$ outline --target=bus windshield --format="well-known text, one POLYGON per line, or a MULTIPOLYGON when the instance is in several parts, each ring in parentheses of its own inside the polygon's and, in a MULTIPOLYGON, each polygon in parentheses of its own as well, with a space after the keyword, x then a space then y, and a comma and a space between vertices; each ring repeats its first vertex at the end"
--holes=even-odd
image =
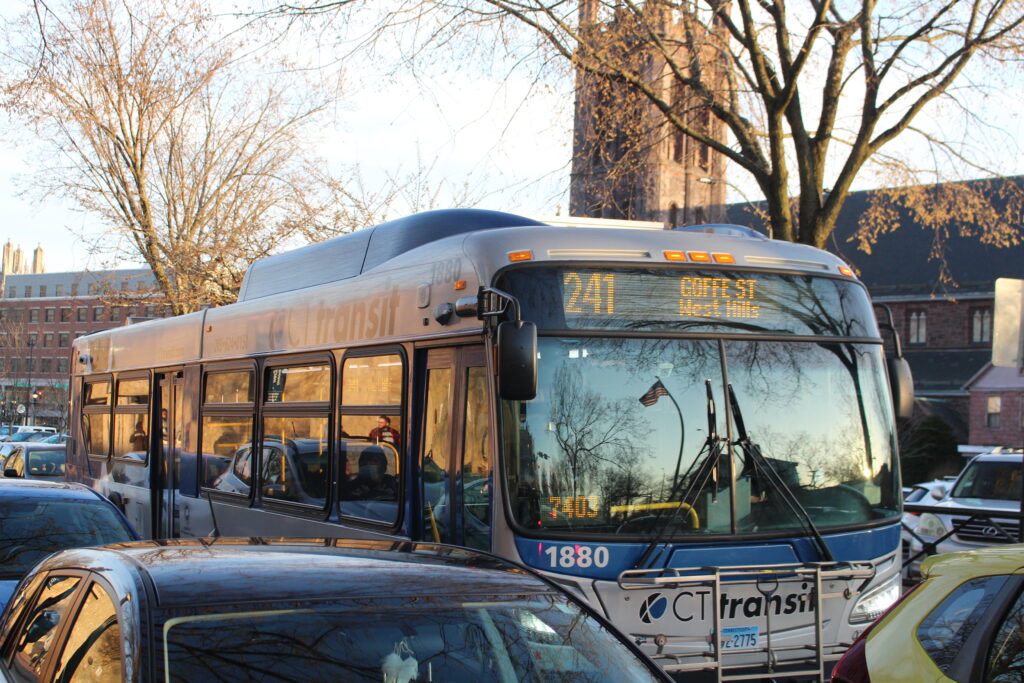
POLYGON ((513 516, 518 524, 536 533, 584 533, 630 537, 776 533, 801 529, 805 523, 783 499, 779 487, 784 483, 820 529, 849 526, 894 517, 899 509, 894 433, 881 344, 822 338, 816 340, 599 337, 561 334, 539 338, 539 389, 534 401, 503 403, 504 443, 509 456, 506 475, 513 516), (736 404, 727 401, 727 384, 732 388, 736 404), (737 411, 745 429, 737 430, 737 411), (765 476, 768 467, 778 476, 765 476))

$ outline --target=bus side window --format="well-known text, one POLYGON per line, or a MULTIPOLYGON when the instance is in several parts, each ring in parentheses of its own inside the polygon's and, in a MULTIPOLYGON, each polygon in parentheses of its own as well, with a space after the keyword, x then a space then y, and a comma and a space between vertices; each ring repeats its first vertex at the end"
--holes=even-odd
POLYGON ((251 471, 249 462, 252 450, 254 413, 253 388, 253 372, 249 370, 224 372, 210 372, 205 375, 201 424, 201 485, 205 488, 247 496, 251 489, 251 471))
POLYGON ((406 430, 403 422, 404 360, 398 353, 345 356, 342 366, 341 389, 341 434, 338 451, 342 468, 340 513, 344 516, 390 524, 395 523, 399 516, 402 466, 406 443, 406 430))

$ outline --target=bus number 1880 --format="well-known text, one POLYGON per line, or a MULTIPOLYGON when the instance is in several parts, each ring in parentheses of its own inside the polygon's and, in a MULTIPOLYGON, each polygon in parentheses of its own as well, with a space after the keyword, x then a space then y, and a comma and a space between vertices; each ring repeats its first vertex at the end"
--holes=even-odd
POLYGON ((547 546, 544 552, 548 557, 550 568, 587 568, 592 566, 600 568, 607 567, 609 560, 609 552, 606 546, 591 547, 582 545, 575 546, 571 545, 555 546, 547 546))

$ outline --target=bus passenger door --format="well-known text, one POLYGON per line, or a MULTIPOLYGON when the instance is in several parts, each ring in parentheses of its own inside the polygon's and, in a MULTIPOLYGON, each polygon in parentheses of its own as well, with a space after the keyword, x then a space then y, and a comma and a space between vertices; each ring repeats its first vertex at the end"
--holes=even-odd
POLYGON ((159 386, 157 412, 154 431, 157 436, 154 451, 154 465, 152 469, 153 495, 153 538, 176 538, 180 536, 179 501, 181 452, 182 448, 182 431, 181 426, 183 385, 181 372, 157 374, 156 379, 159 386))
POLYGON ((475 346, 428 350, 423 385, 426 391, 421 430, 420 487, 422 511, 419 539, 456 544, 489 551, 491 547, 491 509, 494 459, 492 453, 488 381, 483 347, 475 346))

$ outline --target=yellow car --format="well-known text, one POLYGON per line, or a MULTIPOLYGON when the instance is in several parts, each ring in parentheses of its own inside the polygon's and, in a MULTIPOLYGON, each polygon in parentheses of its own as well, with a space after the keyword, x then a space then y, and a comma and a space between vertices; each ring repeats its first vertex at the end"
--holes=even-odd
POLYGON ((833 670, 833 683, 914 683, 940 681, 1010 683, 1024 680, 1024 545, 1010 545, 930 557, 922 567, 924 579, 867 628, 858 638, 833 670))

